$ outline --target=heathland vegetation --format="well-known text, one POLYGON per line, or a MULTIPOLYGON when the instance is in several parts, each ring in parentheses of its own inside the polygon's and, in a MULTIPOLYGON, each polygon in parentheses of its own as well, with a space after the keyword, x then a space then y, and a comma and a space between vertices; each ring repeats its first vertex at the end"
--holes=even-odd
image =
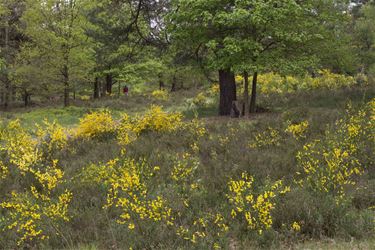
POLYGON ((131 1, 93 0, 0 0, 0 200, 0 249, 256 249, 260 248, 374 249, 375 243, 375 6, 374 1, 272 1, 143 0, 131 1))

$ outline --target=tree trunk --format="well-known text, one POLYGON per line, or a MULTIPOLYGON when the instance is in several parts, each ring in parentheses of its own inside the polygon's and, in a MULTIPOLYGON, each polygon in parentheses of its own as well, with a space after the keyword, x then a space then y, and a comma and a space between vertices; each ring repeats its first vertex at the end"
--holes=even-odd
POLYGON ((246 70, 243 75, 244 79, 244 95, 243 100, 244 98, 243 111, 243 116, 247 116, 249 112, 249 84, 248 73, 246 70))
POLYGON ((69 75, 68 66, 66 65, 65 64, 63 69, 64 85, 64 107, 68 107, 70 104, 69 96, 70 92, 69 85, 69 75))
POLYGON ((73 82, 72 83, 73 97, 74 102, 76 99, 76 85, 75 81, 73 82))
POLYGON ((159 89, 162 90, 164 89, 165 85, 162 79, 161 81, 160 79, 159 84, 159 89))
POLYGON ((171 92, 175 92, 176 90, 177 80, 176 76, 173 76, 172 84, 171 91, 171 92))
POLYGON ((232 72, 228 69, 224 70, 219 70, 220 97, 219 114, 221 116, 228 116, 231 114, 232 104, 233 106, 233 101, 236 101, 236 91, 235 76, 233 72, 232 72))
POLYGON ((112 74, 107 74, 106 77, 106 91, 108 94, 112 94, 113 78, 112 74))
POLYGON ((11 87, 11 102, 16 102, 17 92, 16 93, 16 88, 12 86, 11 87))
POLYGON ((98 99, 99 98, 99 94, 100 90, 99 89, 99 81, 98 77, 95 77, 94 86, 94 91, 93 95, 94 99, 98 99))
POLYGON ((24 93, 24 97, 23 95, 24 99, 24 106, 27 107, 28 107, 31 99, 31 95, 26 91, 24 93))
POLYGON ((10 82, 8 76, 5 76, 5 82, 4 99, 4 108, 7 109, 8 109, 9 105, 10 97, 9 99, 10 95, 10 82))
POLYGON ((100 83, 101 95, 101 97, 105 97, 106 95, 106 85, 102 80, 100 83))
MULTIPOLYGON (((9 105, 9 98, 11 85, 10 82, 8 75, 8 70, 6 70, 5 75, 5 80, 4 99, 4 108, 7 109, 8 109, 9 105)), ((5 50, 4 48, 5 53, 5 57, 6 63, 7 63, 9 52, 9 23, 6 23, 5 26, 5 50)))
POLYGON ((163 90, 165 87, 165 86, 162 76, 163 76, 162 73, 160 73, 158 74, 159 86, 159 90, 163 90))
POLYGON ((257 82, 258 72, 254 72, 252 85, 252 89, 250 105, 250 113, 256 113, 256 100, 257 92, 256 94, 257 88, 257 82))
POLYGON ((118 98, 122 97, 121 96, 121 85, 119 81, 118 83, 118 98))

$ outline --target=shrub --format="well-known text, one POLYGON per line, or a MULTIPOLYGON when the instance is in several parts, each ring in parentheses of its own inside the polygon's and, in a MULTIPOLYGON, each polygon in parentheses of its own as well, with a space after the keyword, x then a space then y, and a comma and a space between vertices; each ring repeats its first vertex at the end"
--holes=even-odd
POLYGON ((143 133, 150 132, 159 132, 159 133, 175 131, 183 125, 182 119, 182 115, 179 113, 174 113, 170 114, 162 110, 162 107, 158 106, 153 106, 142 116, 138 116, 132 119, 128 115, 124 114, 120 122, 118 130, 117 137, 120 145, 126 146, 133 141, 139 136, 143 133))
POLYGON ((298 140, 301 138, 306 138, 306 133, 309 125, 308 121, 304 121, 298 124, 290 124, 290 122, 288 122, 289 124, 285 132, 292 134, 293 137, 298 140))
POLYGON ((152 92, 151 95, 153 97, 156 99, 166 101, 168 100, 170 96, 168 92, 165 90, 156 90, 152 92))
POLYGON ((88 101, 92 98, 90 96, 86 95, 82 95, 81 97, 80 95, 80 100, 84 101, 88 101))
POLYGON ((77 128, 76 135, 79 138, 89 139, 90 138, 103 138, 115 133, 116 128, 116 124, 112 117, 111 113, 107 109, 102 111, 94 112, 90 114, 86 114, 83 118, 80 119, 80 122, 77 128))
POLYGON ((231 180, 228 184, 229 192, 227 196, 232 206, 231 214, 233 219, 240 215, 246 221, 248 228, 256 231, 260 234, 262 234, 263 230, 267 230, 271 228, 273 221, 271 214, 271 211, 275 209, 277 196, 284 194, 290 190, 290 187, 283 187, 282 181, 278 181, 267 187, 265 187, 263 192, 256 194, 253 187, 254 178, 245 172, 240 180, 231 180))
POLYGON ((269 146, 279 146, 282 138, 280 134, 277 130, 270 127, 269 126, 266 130, 256 135, 252 142, 249 143, 249 147, 252 148, 259 148, 269 146))
POLYGON ((152 175, 152 171, 158 171, 150 167, 143 161, 138 162, 130 159, 124 158, 121 160, 117 158, 110 161, 106 164, 102 165, 97 165, 93 164, 83 170, 83 175, 86 182, 99 184, 100 185, 104 184, 107 191, 107 201, 104 208, 116 207, 121 210, 119 215, 116 221, 120 224, 126 224, 129 230, 140 229, 139 220, 147 220, 157 222, 163 221, 168 225, 174 225, 174 219, 171 213, 171 209, 166 205, 166 201, 160 196, 154 197, 150 196, 146 182, 152 175))
MULTIPOLYGON (((300 90, 325 89, 335 89, 353 85, 356 84, 356 80, 354 77, 337 74, 333 73, 328 70, 321 70, 318 77, 312 77, 307 75, 303 77, 289 76, 291 75, 283 76, 272 72, 263 74, 259 74, 258 78, 259 86, 261 92, 266 94, 275 93, 288 93, 300 90)), ((358 77, 356 78, 359 80, 361 79, 358 77)))
POLYGON ((218 95, 220 91, 220 87, 218 83, 213 83, 215 84, 212 84, 209 90, 210 91, 208 91, 211 96, 216 96, 218 95))
POLYGON ((67 213, 69 204, 72 198, 72 193, 66 189, 63 193, 57 191, 64 181, 64 173, 58 166, 58 160, 53 158, 53 149, 64 147, 66 142, 62 134, 61 127, 55 123, 51 124, 45 123, 48 127, 43 133, 40 128, 37 134, 38 138, 32 138, 21 126, 18 120, 9 123, 1 132, 0 141, 0 156, 1 176, 0 183, 17 179, 17 185, 13 187, 12 191, 2 197, 0 204, 0 210, 3 216, 0 220, 0 226, 3 231, 15 231, 17 238, 17 245, 20 246, 27 243, 31 243, 35 240, 39 239, 43 240, 48 238, 52 232, 48 229, 52 226, 57 230, 57 223, 60 221, 69 221, 67 213), (45 134, 49 134, 48 138, 45 134))
POLYGON ((48 152, 50 154, 59 150, 65 149, 68 143, 68 136, 69 134, 67 130, 60 125, 55 121, 53 123, 49 123, 46 119, 42 125, 37 125, 37 129, 36 134, 41 140, 38 142, 42 145, 41 146, 45 148, 48 152))
POLYGON ((371 105, 373 101, 368 104, 366 108, 353 113, 349 109, 345 118, 338 121, 332 129, 327 131, 323 139, 307 143, 297 155, 298 162, 303 174, 298 173, 304 178, 300 180, 301 184, 306 186, 315 192, 326 193, 343 198, 345 185, 355 185, 355 177, 363 174, 365 167, 372 160, 367 158, 368 156, 367 150, 373 147, 373 143, 374 123, 372 118, 373 112, 371 105))

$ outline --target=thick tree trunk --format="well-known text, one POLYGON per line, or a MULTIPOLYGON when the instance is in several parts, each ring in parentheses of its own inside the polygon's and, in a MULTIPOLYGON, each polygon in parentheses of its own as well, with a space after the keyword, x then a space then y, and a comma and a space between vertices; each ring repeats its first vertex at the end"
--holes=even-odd
POLYGON ((244 98, 243 111, 243 116, 247 116, 249 112, 249 84, 248 73, 246 70, 243 75, 244 79, 244 95, 243 100, 244 98))
POLYGON ((252 89, 250 105, 250 113, 256 113, 256 105, 257 89, 257 82, 258 72, 254 72, 252 85, 252 89))
POLYGON ((236 101, 236 91, 235 76, 233 72, 232 72, 228 69, 224 70, 219 70, 219 74, 220 94, 219 115, 222 116, 229 116, 231 113, 232 106, 234 101, 236 101))
POLYGON ((64 65, 63 71, 64 83, 64 107, 68 107, 70 104, 69 93, 70 95, 69 76, 68 66, 64 65))
POLYGON ((98 77, 95 77, 94 86, 94 91, 93 95, 94 99, 98 99, 100 97, 100 93, 98 92, 100 92, 99 88, 100 88, 99 84, 99 80, 98 77))
POLYGON ((106 91, 108 94, 112 94, 113 78, 112 74, 107 74, 106 77, 106 91))

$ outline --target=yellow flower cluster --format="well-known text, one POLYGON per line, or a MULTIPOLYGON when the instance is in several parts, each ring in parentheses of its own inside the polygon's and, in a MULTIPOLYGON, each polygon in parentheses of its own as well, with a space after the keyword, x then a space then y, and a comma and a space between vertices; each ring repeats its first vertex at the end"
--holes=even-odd
POLYGON ((355 84, 355 79, 352 77, 333 73, 328 70, 323 70, 319 71, 320 76, 316 78, 306 77, 305 82, 305 83, 308 87, 313 89, 322 88, 334 89, 346 86, 350 86, 355 84))
MULTIPOLYGON (((213 236, 222 237, 225 233, 229 231, 229 226, 224 222, 224 218, 222 214, 218 213, 214 214, 208 213, 203 216, 205 217, 200 217, 192 221, 190 227, 184 226, 179 226, 176 230, 176 234, 183 239, 192 243, 195 244, 199 242, 199 240, 207 239, 209 237, 215 237, 213 236), (215 235, 212 235, 214 231, 215 235)), ((217 242, 216 246, 220 247, 217 242)))
POLYGON ((273 223, 271 212, 276 207, 276 199, 278 195, 283 194, 291 190, 289 187, 284 187, 281 180, 276 182, 265 190, 263 193, 256 195, 253 190, 253 186, 254 178, 244 171, 240 180, 230 180, 228 184, 229 193, 226 195, 232 207, 231 216, 234 218, 240 215, 245 219, 249 228, 256 231, 260 234, 271 227, 273 223))
POLYGON ((0 160, 1 174, 2 179, 7 178, 7 173, 12 171, 12 175, 18 175, 20 188, 19 193, 15 190, 4 200, 0 202, 0 206, 4 216, 1 220, 2 230, 15 230, 19 238, 18 243, 20 246, 23 242, 33 240, 37 238, 42 240, 49 237, 44 232, 44 228, 49 227, 59 220, 69 220, 67 214, 68 206, 72 197, 72 193, 66 190, 63 194, 57 194, 56 189, 63 181, 63 171, 57 167, 58 161, 52 158, 52 151, 65 147, 67 142, 66 135, 60 126, 55 123, 52 124, 45 122, 46 129, 39 128, 36 134, 37 138, 32 138, 21 126, 19 121, 13 121, 1 132, 0 141, 0 157, 2 152, 6 152, 5 157, 0 160))
POLYGON ((169 100, 170 96, 168 92, 165 90, 156 90, 151 93, 151 96, 159 100, 161 100, 165 101, 169 100))
POLYGON ((249 143, 249 147, 252 148, 257 148, 274 145, 275 146, 279 146, 280 144, 281 138, 282 140, 280 133, 276 130, 270 127, 264 131, 256 135, 253 142, 249 143))
POLYGON ((200 92, 199 94, 194 97, 193 102, 196 106, 204 107, 207 104, 208 100, 208 99, 203 92, 200 92))
POLYGON ((215 96, 219 94, 220 90, 220 87, 218 83, 216 83, 212 85, 208 91, 211 96, 215 96))
POLYGON ((80 120, 79 126, 77 127, 76 136, 79 138, 83 138, 87 139, 92 138, 100 138, 114 133, 116 129, 116 124, 112 117, 111 113, 107 109, 102 111, 94 112, 86 115, 82 118, 80 120))
POLYGON ((0 179, 5 179, 9 173, 9 171, 7 167, 1 160, 0 163, 0 179))
POLYGON ((304 121, 298 124, 289 124, 285 131, 286 132, 292 134, 294 138, 298 140, 302 138, 306 138, 306 135, 305 135, 308 129, 309 125, 308 121, 304 121))
POLYGON ((267 73, 258 75, 259 88, 262 93, 287 93, 292 92, 298 90, 305 90, 323 88, 334 89, 342 87, 355 85, 356 81, 354 77, 331 73, 329 70, 321 70, 318 77, 312 77, 307 75, 303 77, 285 76, 285 77, 275 73, 267 73))
POLYGON ((151 175, 146 172, 146 166, 144 162, 139 163, 134 160, 124 159, 120 161, 119 159, 114 159, 103 165, 92 165, 85 169, 83 172, 84 179, 89 182, 95 182, 99 184, 104 184, 107 188, 107 202, 104 208, 115 207, 121 208, 121 213, 117 222, 120 224, 127 224, 129 229, 133 230, 136 226, 139 220, 151 220, 156 222, 161 221, 165 222, 168 225, 173 225, 174 219, 172 215, 172 211, 167 205, 167 201, 160 196, 151 199, 148 194, 147 186, 144 181, 145 177, 151 175))
POLYGON ((46 119, 43 123, 43 126, 37 125, 37 129, 36 134, 41 139, 39 143, 43 145, 47 149, 50 154, 56 150, 60 150, 67 147, 68 141, 68 131, 65 129, 55 121, 53 123, 49 123, 46 119))
POLYGON ((182 157, 177 157, 180 158, 176 160, 173 168, 171 172, 171 178, 176 181, 186 181, 187 178, 191 177, 194 172, 198 167, 200 163, 199 160, 194 157, 190 154, 189 153, 186 153, 182 154, 182 157))
POLYGON ((44 235, 42 228, 47 227, 59 220, 64 220, 68 222, 69 218, 67 214, 68 206, 72 198, 72 193, 68 191, 60 195, 56 201, 51 199, 50 197, 39 193, 33 185, 29 193, 20 193, 12 192, 11 197, 8 201, 2 202, 0 204, 0 208, 6 209, 7 213, 7 216, 2 218, 1 222, 7 225, 6 229, 11 230, 15 229, 18 234, 21 235, 17 245, 21 245, 24 241, 36 238, 43 240, 48 238, 48 235, 44 235))
POLYGON ((129 144, 135 140, 143 133, 150 131, 159 132, 172 132, 177 130, 183 126, 182 117, 181 113, 170 113, 164 112, 160 106, 151 106, 150 110, 149 110, 142 116, 138 116, 133 119, 128 116, 127 114, 123 114, 122 118, 118 127, 117 134, 118 141, 120 145, 125 146, 129 144))
POLYGON ((171 113, 164 112, 160 106, 152 106, 150 110, 146 112, 144 116, 138 118, 133 125, 133 131, 137 136, 144 132, 148 131, 165 132, 169 132, 177 130, 182 124, 182 115, 179 113, 171 113))
POLYGON ((302 170, 302 173, 297 173, 301 178, 299 181, 300 184, 308 187, 315 191, 325 193, 329 193, 342 198, 345 194, 345 185, 355 185, 355 177, 361 175, 364 171, 364 166, 360 159, 363 158, 363 153, 366 149, 365 144, 366 140, 374 140, 375 123, 371 117, 373 110, 370 102, 367 109, 358 111, 354 114, 348 113, 347 117, 336 122, 335 126, 330 130, 326 132, 326 136, 321 140, 316 140, 306 144, 298 154, 297 159, 302 170))
POLYGON ((80 95, 80 100, 84 101, 88 101, 92 98, 90 96, 86 95, 82 95, 81 97, 80 95))
MULTIPOLYGON (((6 151, 7 159, 10 164, 17 166, 17 168, 23 175, 29 170, 32 165, 36 163, 41 156, 40 152, 36 148, 38 143, 37 140, 32 138, 26 131, 22 129, 19 120, 15 120, 10 122, 7 126, 5 130, 1 132, 1 136, 0 139, 5 142, 0 144, 0 151, 6 151)), ((4 167, 6 169, 5 162, 3 162, 4 167)))
MULTIPOLYGON (((258 77, 259 86, 260 92, 265 93, 277 93, 290 92, 289 88, 294 89, 294 85, 292 85, 288 88, 285 86, 287 86, 287 82, 285 80, 282 76, 275 73, 266 73, 264 74, 259 74, 258 77)), ((295 82, 295 78, 291 76, 289 76, 287 80, 289 84, 294 84, 295 82)))
POLYGON ((298 222, 294 222, 291 227, 293 231, 298 232, 301 230, 301 227, 299 223, 298 222))

